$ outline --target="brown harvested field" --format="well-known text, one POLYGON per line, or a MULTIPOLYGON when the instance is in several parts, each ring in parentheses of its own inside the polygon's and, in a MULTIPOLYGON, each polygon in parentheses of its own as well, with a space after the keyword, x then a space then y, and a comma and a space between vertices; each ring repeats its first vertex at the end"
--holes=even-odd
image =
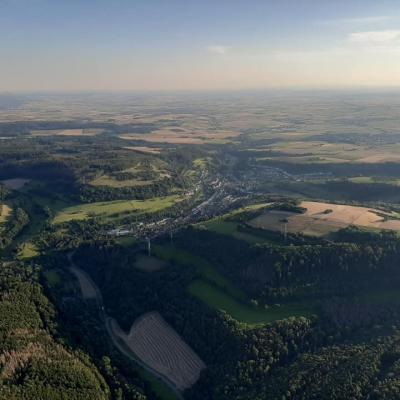
POLYGON ((357 162, 362 163, 378 163, 395 162, 399 162, 400 160, 400 154, 395 154, 386 153, 382 154, 376 154, 364 157, 357 160, 357 162))
POLYGON ((135 264, 135 268, 147 272, 155 272, 161 270, 166 267, 167 263, 164 261, 154 257, 148 256, 143 254, 139 254, 136 258, 135 264))
POLYGON ((171 382, 180 390, 184 390, 192 386, 198 379, 201 371, 206 367, 204 363, 197 355, 182 339, 175 331, 172 327, 168 325, 158 312, 144 314, 133 323, 129 335, 122 331, 117 322, 113 320, 111 326, 113 333, 123 341, 143 363, 147 365, 161 375, 165 377, 171 382))
POLYGON ((90 280, 86 275, 86 274, 77 268, 73 267, 70 267, 70 271, 75 275, 78 280, 81 289, 82 297, 85 299, 95 299, 97 295, 96 290, 94 286, 90 280))
POLYGON ((30 179, 20 178, 11 178, 13 179, 8 179, 0 181, 0 183, 4 184, 7 188, 15 190, 17 190, 21 188, 26 184, 30 182, 30 179))
POLYGON ((132 150, 140 153, 149 154, 160 154, 161 152, 161 148, 152 147, 140 146, 125 146, 124 149, 132 150))
POLYGON ((219 130, 213 131, 179 128, 169 128, 167 129, 161 129, 153 131, 148 134, 125 134, 120 136, 121 139, 130 140, 137 140, 155 143, 186 144, 202 144, 214 141, 220 141, 239 136, 240 132, 234 131, 219 130))
POLYGON ((271 230, 278 230, 282 231, 286 226, 287 231, 291 233, 302 233, 312 235, 321 236, 347 227, 353 225, 362 227, 379 229, 400 230, 400 216, 395 213, 385 212, 380 210, 363 207, 325 203, 319 202, 304 201, 299 205, 307 210, 305 213, 301 214, 291 212, 272 210, 266 212, 250 221, 249 224, 255 227, 271 230))

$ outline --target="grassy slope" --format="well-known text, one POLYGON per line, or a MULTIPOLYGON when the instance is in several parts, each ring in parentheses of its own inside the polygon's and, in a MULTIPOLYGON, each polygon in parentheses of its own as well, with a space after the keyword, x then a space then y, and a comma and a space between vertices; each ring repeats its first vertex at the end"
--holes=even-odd
POLYGON ((225 311, 240 322, 248 324, 251 327, 258 324, 266 323, 294 316, 308 316, 313 313, 311 308, 298 304, 288 304, 281 306, 273 306, 266 309, 262 307, 257 307, 247 303, 245 294, 237 288, 216 270, 207 260, 171 246, 155 246, 154 251, 157 256, 163 259, 177 263, 177 264, 194 266, 202 276, 202 279, 198 279, 192 282, 188 288, 189 293, 202 301, 212 308, 225 311))
POLYGON ((114 216, 113 214, 138 212, 139 214, 149 212, 156 212, 171 206, 180 199, 178 195, 161 197, 143 201, 139 200, 121 200, 105 202, 100 202, 84 204, 65 208, 56 215, 53 221, 56 224, 73 220, 83 220, 89 217, 90 214, 104 218, 108 220, 118 219, 118 216, 114 216))
POLYGON ((189 289, 190 293, 204 302, 210 307, 225 311, 238 321, 252 326, 275 321, 295 316, 309 316, 313 314, 311 308, 297 304, 287 304, 280 306, 272 306, 267 309, 260 307, 253 306, 240 302, 231 296, 225 293, 218 288, 202 280, 195 280, 190 284, 189 289))
POLYGON ((153 183, 153 180, 137 180, 133 179, 125 180, 118 180, 106 175, 104 175, 90 182, 90 185, 95 186, 104 186, 116 188, 131 187, 138 186, 142 186, 149 185, 153 183))

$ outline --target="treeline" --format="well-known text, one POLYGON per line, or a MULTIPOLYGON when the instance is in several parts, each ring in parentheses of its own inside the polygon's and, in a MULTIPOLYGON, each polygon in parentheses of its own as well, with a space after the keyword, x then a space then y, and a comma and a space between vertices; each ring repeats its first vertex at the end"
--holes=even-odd
POLYGON ((86 203, 102 201, 107 201, 131 199, 143 200, 158 197, 165 196, 169 194, 173 185, 173 181, 169 179, 165 179, 153 182, 149 185, 126 187, 117 188, 106 186, 97 186, 83 185, 80 187, 79 196, 80 201, 86 203))
POLYGON ((0 179, 7 179, 15 177, 19 178, 21 177, 29 179, 37 179, 63 181, 68 181, 70 182, 75 180, 74 174, 65 162, 43 158, 40 153, 36 161, 34 157, 30 161, 23 160, 2 165, 0 173, 0 179))
POLYGON ((399 283, 400 241, 392 235, 377 236, 377 240, 359 243, 322 241, 310 244, 299 241, 293 245, 277 245, 271 244, 253 245, 226 235, 221 235, 213 232, 190 228, 175 238, 176 245, 205 258, 216 266, 222 274, 229 277, 236 285, 241 286, 251 297, 255 296, 267 303, 278 298, 319 298, 326 296, 352 294, 368 288, 391 287, 399 283))

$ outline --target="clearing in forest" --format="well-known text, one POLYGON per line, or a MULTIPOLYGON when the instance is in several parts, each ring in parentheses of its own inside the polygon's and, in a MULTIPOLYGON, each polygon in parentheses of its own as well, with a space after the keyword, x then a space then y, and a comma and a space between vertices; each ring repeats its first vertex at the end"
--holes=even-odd
POLYGON ((288 232, 295 233, 301 233, 318 236, 324 235, 347 227, 351 225, 368 228, 396 230, 400 230, 400 216, 396 213, 383 211, 371 208, 318 202, 304 201, 299 205, 306 210, 302 214, 293 212, 274 210, 269 210, 253 219, 249 223, 251 226, 270 230, 281 230, 285 229, 285 224, 288 232))
POLYGON ((0 224, 6 222, 12 211, 12 210, 8 205, 4 204, 3 204, 1 205, 0 206, 0 211, 1 209, 0 218, 0 224))
POLYGON ((182 339, 176 332, 161 316, 158 312, 144 314, 134 322, 128 335, 123 331, 115 320, 112 320, 111 325, 114 334, 122 340, 125 344, 141 361, 159 374, 166 378, 175 385, 177 389, 184 390, 192 386, 198 379, 202 370, 206 367, 204 363, 199 357, 182 339))
POLYGON ((131 150, 141 153, 148 154, 160 154, 161 152, 161 148, 156 147, 138 146, 125 146, 124 149, 131 150))
POLYGON ((219 310, 224 311, 239 322, 245 324, 250 328, 268 323, 293 317, 307 317, 312 315, 315 311, 307 304, 294 303, 279 305, 272 305, 267 308, 250 304, 235 298, 224 290, 204 280, 200 279, 192 282, 189 286, 189 293, 202 301, 210 307, 219 310))

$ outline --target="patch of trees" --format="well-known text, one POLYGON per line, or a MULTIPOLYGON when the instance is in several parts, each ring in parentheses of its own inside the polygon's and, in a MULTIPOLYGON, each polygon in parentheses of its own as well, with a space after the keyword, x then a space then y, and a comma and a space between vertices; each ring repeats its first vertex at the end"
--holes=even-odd
POLYGON ((75 178, 73 173, 64 162, 48 159, 44 159, 41 157, 37 160, 22 161, 10 163, 2 166, 0 173, 0 179, 7 179, 15 177, 33 179, 74 181, 75 178))
POLYGON ((290 400, 295 399, 307 400, 316 398, 321 399, 396 399, 400 397, 400 336, 397 331, 395 334, 386 338, 356 345, 331 346, 314 353, 306 353, 299 356, 297 360, 290 365, 279 369, 273 374, 270 381, 265 387, 261 395, 255 393, 254 399, 265 399, 268 393, 269 398, 290 400))
POLYGON ((0 249, 2 249, 9 245, 18 234, 22 232, 22 231, 29 223, 29 217, 27 213, 23 209, 19 207, 14 209, 12 213, 9 217, 6 223, 3 227, 2 231, 0 231, 0 249))
POLYGON ((82 185, 80 188, 79 197, 81 201, 86 203, 90 202, 107 201, 130 199, 142 200, 157 197, 165 196, 169 194, 173 185, 170 179, 163 179, 165 180, 156 181, 149 185, 128 187, 116 188, 105 186, 98 186, 82 185))

